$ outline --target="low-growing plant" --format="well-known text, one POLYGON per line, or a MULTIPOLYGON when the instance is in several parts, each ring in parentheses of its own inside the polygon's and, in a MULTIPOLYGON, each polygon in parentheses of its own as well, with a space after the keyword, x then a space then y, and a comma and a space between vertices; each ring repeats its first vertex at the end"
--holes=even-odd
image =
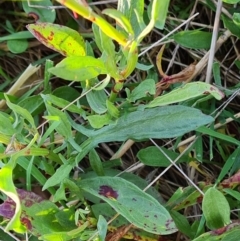
MULTIPOLYGON (((86 39, 77 31, 64 25, 54 24, 55 16, 46 14, 39 8, 38 12, 34 12, 37 22, 26 26, 29 32, 43 44, 62 55, 61 60, 56 64, 48 58, 45 62, 44 79, 35 89, 29 89, 24 98, 12 99, 11 92, 3 94, 1 105, 9 110, 0 112, 0 131, 1 153, 0 188, 5 200, 0 206, 0 213, 5 231, 13 230, 17 233, 29 233, 41 240, 109 240, 131 239, 136 240, 160 240, 164 234, 171 240, 170 235, 179 231, 193 241, 207 240, 232 239, 239 235, 239 220, 231 221, 230 211, 239 199, 239 195, 235 189, 239 184, 239 173, 234 174, 238 168, 234 164, 239 155, 239 141, 233 137, 214 130, 214 122, 217 116, 207 108, 210 102, 214 110, 218 102, 230 93, 213 85, 198 81, 182 84, 192 80, 201 66, 195 62, 184 70, 172 75, 166 75, 162 68, 163 47, 159 52, 156 64, 161 80, 152 77, 149 70, 155 66, 141 63, 139 49, 143 41, 155 27, 164 30, 170 0, 163 1, 153 0, 145 12, 143 0, 130 1, 118 0, 118 9, 105 9, 100 13, 95 12, 85 1, 57 0, 72 11, 75 17, 79 15, 92 23, 93 39, 86 39), (196 131, 196 141, 181 155, 175 151, 162 147, 152 146, 138 150, 137 157, 143 165, 166 168, 181 163, 195 164, 197 170, 201 171, 196 163, 203 158, 203 135, 210 135, 211 150, 214 138, 238 147, 227 159, 216 181, 202 181, 177 190, 165 203, 154 187, 146 188, 149 183, 136 175, 128 173, 122 173, 115 168, 122 164, 119 157, 103 162, 97 148, 104 143, 118 142, 125 143, 129 140, 137 142, 155 139, 177 138, 175 149, 184 134, 196 131), (191 223, 183 214, 182 210, 201 203, 203 214, 202 218, 191 223), (50 82, 52 76, 71 82, 76 88, 68 86, 52 89, 50 82), (133 85, 128 84, 128 80, 136 70, 147 71, 145 77, 133 85), (51 195, 51 200, 46 200, 32 191, 34 184, 40 185, 44 191, 51 195), (25 179, 23 187, 15 183, 17 177, 25 179), (116 26, 106 20, 103 16, 116 20, 116 26), (43 91, 35 96, 34 91, 42 85, 43 91), (89 167, 83 167, 81 163, 84 159, 89 161, 89 167), (196 156, 189 155, 192 149, 196 149, 196 156), (230 171, 231 177, 223 179, 230 171)), ((212 34, 201 30, 180 31, 165 38, 188 48, 203 48, 208 49, 211 45, 212 34)), ((232 21, 223 15, 223 21, 226 26, 234 25, 230 30, 235 36, 239 28, 237 14, 232 21)), ((220 66, 214 64, 214 79, 219 76, 220 66)), ((33 14, 27 3, 23 2, 24 12, 33 14)), ((221 149, 219 141, 216 145, 221 149)))

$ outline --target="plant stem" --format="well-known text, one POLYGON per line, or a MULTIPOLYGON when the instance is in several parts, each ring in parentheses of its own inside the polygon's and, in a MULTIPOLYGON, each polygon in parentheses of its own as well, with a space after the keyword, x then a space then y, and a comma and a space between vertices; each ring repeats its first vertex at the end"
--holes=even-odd
POLYGON ((59 3, 67 7, 78 14, 94 23, 99 26, 104 33, 119 43, 120 45, 125 46, 127 45, 127 36, 122 33, 118 31, 104 19, 97 14, 87 5, 85 1, 81 1, 80 3, 74 0, 57 0, 59 3))

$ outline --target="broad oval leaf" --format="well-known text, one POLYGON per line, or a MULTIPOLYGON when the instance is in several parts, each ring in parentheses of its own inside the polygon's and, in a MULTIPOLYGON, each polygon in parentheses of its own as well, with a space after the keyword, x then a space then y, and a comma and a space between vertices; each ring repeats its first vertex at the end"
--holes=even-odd
POLYGON ((22 53, 28 48, 28 41, 25 39, 17 39, 13 40, 9 40, 8 39, 7 44, 9 51, 11 51, 13 53, 17 54, 22 53))
MULTIPOLYGON (((175 152, 162 147, 161 148, 163 152, 162 152, 155 146, 151 146, 140 150, 137 154, 138 159, 143 163, 146 165, 151 166, 163 167, 167 167, 172 164, 171 163, 168 159, 167 157, 171 158, 171 160, 174 160, 180 155, 175 152), (166 156, 163 154, 164 152, 166 155, 166 156)), ((188 162, 190 158, 186 155, 183 155, 176 163, 188 162)))
POLYGON ((141 110, 129 113, 120 117, 116 123, 102 128, 102 129, 89 133, 94 139, 97 143, 116 141, 124 141, 128 139, 141 140, 149 138, 154 138, 158 139, 165 138, 170 138, 180 136, 188 132, 196 129, 200 126, 207 124, 215 120, 211 117, 204 114, 200 111, 194 108, 183 106, 178 105, 176 106, 167 106, 141 110))
POLYGON ((177 230, 173 221, 169 213, 158 201, 148 194, 144 192, 136 186, 130 182, 118 177, 99 177, 95 178, 90 178, 85 180, 81 180, 79 183, 80 188, 86 192, 98 197, 105 201, 130 222, 136 226, 146 231, 157 234, 170 234, 176 232, 177 230))
POLYGON ((73 81, 83 81, 96 77, 101 74, 107 74, 107 71, 104 62, 99 59, 89 56, 71 56, 73 57, 68 57, 63 60, 54 67, 49 69, 49 72, 63 79, 73 81))
POLYGON ((182 31, 174 35, 173 38, 176 42, 182 46, 189 48, 198 49, 208 49, 210 48, 212 35, 211 33, 198 30, 190 30, 188 31, 182 31))
POLYGON ((210 187, 206 192, 203 199, 202 207, 203 213, 206 219, 207 226, 211 229, 216 229, 221 228, 229 224, 230 224, 230 207, 228 202, 222 193, 215 188, 214 187, 210 187))
POLYGON ((60 53, 65 56, 84 56, 85 54, 85 47, 84 40, 80 34, 76 31, 72 29, 65 26, 44 22, 46 23, 40 23, 30 24, 26 26, 29 31, 43 44, 49 48, 50 48, 60 53))

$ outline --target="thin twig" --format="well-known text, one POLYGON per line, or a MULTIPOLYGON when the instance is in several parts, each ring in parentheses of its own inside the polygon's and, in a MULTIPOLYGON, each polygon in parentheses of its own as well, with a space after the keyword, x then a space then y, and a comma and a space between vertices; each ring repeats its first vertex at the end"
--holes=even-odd
MULTIPOLYGON (((7 92, 6 94, 10 95, 14 95, 23 85, 29 78, 31 76, 35 73, 37 72, 40 67, 41 66, 34 66, 30 64, 27 68, 21 75, 14 84, 7 92)), ((0 103, 0 109, 1 109, 5 106, 6 102, 5 100, 1 100, 0 103)))
POLYGON ((177 27, 162 38, 158 41, 151 45, 139 54, 138 57, 142 56, 144 54, 154 47, 157 46, 166 39, 174 33, 179 29, 190 21, 198 15, 200 13, 197 13, 193 15, 193 16, 189 18, 177 27))
POLYGON ((150 140, 162 153, 171 163, 171 165, 170 165, 164 169, 165 170, 161 172, 145 189, 144 187, 144 191, 145 191, 151 187, 154 183, 158 181, 161 176, 165 173, 173 166, 175 166, 177 169, 196 189, 197 190, 203 195, 204 195, 203 191, 190 179, 189 178, 179 167, 176 163, 189 149, 193 146, 194 142, 191 143, 177 158, 173 161, 158 145, 153 139, 150 139, 150 140))
MULTIPOLYGON (((195 71, 191 77, 187 82, 188 82, 195 78, 198 74, 202 72, 206 65, 209 58, 210 52, 209 50, 204 56, 197 64, 195 68, 195 71)), ((223 43, 225 43, 232 34, 231 33, 229 30, 226 30, 219 38, 217 41, 216 45, 215 52, 221 47, 223 43)))
POLYGON ((207 69, 206 78, 205 82, 207 83, 211 83, 212 68, 215 54, 216 43, 219 29, 219 24, 221 12, 222 6, 222 0, 218 0, 217 9, 215 17, 213 32, 212 36, 210 52, 209 57, 207 69))

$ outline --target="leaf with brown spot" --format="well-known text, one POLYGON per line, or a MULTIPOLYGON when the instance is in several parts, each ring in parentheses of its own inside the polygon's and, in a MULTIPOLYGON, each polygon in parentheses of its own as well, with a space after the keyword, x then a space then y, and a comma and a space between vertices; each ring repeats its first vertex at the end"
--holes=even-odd
POLYGON ((120 214, 135 226, 141 229, 154 234, 170 234, 176 232, 177 230, 173 221, 169 213, 158 201, 148 194, 144 192, 136 186, 130 182, 118 177, 98 177, 96 178, 88 178, 88 179, 79 181, 79 187, 86 192, 100 198, 106 202, 120 214))
POLYGON ((85 45, 84 40, 80 34, 76 31, 68 27, 56 24, 48 23, 36 23, 34 24, 30 24, 26 26, 29 31, 43 44, 49 48, 50 48, 60 53, 65 56, 85 56, 85 45))

